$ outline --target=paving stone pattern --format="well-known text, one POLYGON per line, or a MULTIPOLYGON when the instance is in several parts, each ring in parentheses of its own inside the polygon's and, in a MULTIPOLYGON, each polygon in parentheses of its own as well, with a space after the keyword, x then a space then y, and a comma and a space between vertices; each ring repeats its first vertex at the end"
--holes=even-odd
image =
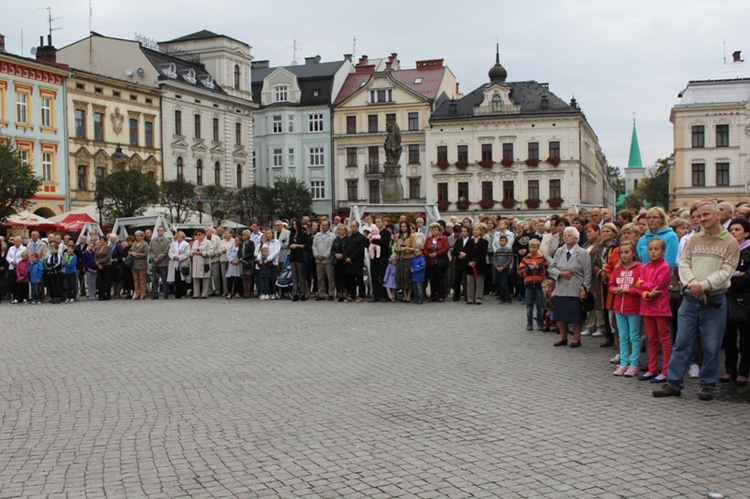
POLYGON ((695 380, 689 381, 682 397, 658 400, 651 397, 652 384, 611 376, 613 350, 598 348, 598 339, 585 337, 583 349, 552 348, 556 335, 525 331, 524 306, 467 306, 462 303, 414 305, 214 300, 121 302, 0 307, 0 497, 385 497, 702 498, 714 490, 730 498, 749 498, 750 406, 742 401, 699 402, 695 380))

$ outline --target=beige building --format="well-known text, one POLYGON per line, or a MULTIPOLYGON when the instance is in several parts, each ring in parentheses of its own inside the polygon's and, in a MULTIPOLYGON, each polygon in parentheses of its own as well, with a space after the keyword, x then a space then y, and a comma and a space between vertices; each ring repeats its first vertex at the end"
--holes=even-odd
POLYGON ((427 187, 423 180, 429 176, 426 146, 426 131, 429 127, 430 114, 441 101, 457 97, 457 83, 454 75, 441 59, 417 61, 415 69, 401 69, 395 53, 386 59, 370 60, 363 55, 355 67, 355 72, 349 75, 334 102, 333 127, 334 175, 336 211, 345 212, 353 205, 364 202, 379 203, 385 153, 383 147, 386 136, 386 124, 394 122, 400 127, 402 135, 402 152, 400 160, 405 203, 424 203, 427 197, 427 187))
POLYGON ((72 77, 67 80, 68 174, 72 207, 86 206, 94 202, 97 181, 112 172, 114 168, 139 167, 157 180, 162 178, 161 139, 161 94, 159 90, 129 82, 74 69, 72 77))
POLYGON ((733 62, 727 63, 703 80, 690 81, 687 86, 679 95, 680 102, 671 109, 670 120, 673 124, 675 160, 670 172, 670 208, 688 208, 694 200, 706 197, 714 197, 734 203, 750 200, 750 63, 742 61, 739 51, 734 53, 733 62))

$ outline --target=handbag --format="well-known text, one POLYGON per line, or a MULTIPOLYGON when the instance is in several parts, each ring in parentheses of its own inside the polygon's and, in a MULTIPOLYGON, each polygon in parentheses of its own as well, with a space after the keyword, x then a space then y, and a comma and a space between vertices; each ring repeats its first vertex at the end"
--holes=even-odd
POLYGON ((190 267, 188 266, 181 266, 180 268, 180 272, 183 277, 188 277, 190 274, 190 267))
POLYGON ((581 303, 581 309, 584 315, 591 311, 595 308, 595 299, 593 295, 590 291, 586 291, 586 298, 580 299, 581 303))
POLYGON ((448 267, 449 265, 449 260, 447 255, 442 255, 437 257, 436 258, 436 264, 438 268, 444 269, 448 267))
POLYGON ((672 300, 678 300, 681 298, 680 281, 679 277, 673 274, 669 283, 668 288, 668 292, 672 300))
POLYGON ((728 318, 736 324, 745 323, 750 321, 750 294, 734 294, 730 292, 726 294, 727 302, 728 318))
POLYGON ((125 258, 124 263, 125 267, 132 269, 134 264, 134 260, 135 260, 134 256, 130 255, 129 255, 125 258))

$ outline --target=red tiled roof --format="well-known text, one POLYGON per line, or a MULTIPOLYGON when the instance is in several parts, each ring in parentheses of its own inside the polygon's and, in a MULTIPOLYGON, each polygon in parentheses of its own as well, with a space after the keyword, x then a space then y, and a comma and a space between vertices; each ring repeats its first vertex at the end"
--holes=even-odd
MULTIPOLYGON (((448 68, 440 67, 388 71, 392 78, 416 93, 428 99, 434 99, 438 97, 437 93, 440 87, 444 72, 448 68), (418 78, 422 79, 421 83, 414 83, 418 78)), ((348 76, 334 102, 334 105, 338 105, 352 95, 366 82, 370 79, 371 75, 381 73, 353 73, 348 76)))

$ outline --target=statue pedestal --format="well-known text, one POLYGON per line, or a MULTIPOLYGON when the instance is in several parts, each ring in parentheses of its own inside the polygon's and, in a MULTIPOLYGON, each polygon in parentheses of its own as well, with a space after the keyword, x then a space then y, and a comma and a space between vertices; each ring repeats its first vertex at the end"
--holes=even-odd
POLYGON ((400 165, 386 163, 384 166, 383 181, 381 188, 381 201, 384 203, 402 203, 404 199, 403 187, 401 181, 400 165))

